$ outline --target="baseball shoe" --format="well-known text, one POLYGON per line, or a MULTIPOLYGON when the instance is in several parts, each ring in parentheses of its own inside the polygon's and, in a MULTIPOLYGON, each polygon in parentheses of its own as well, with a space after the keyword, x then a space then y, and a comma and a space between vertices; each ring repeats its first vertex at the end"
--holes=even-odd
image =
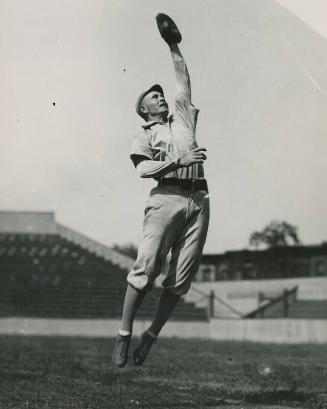
POLYGON ((138 345, 133 354, 133 359, 134 365, 138 366, 142 365, 146 358, 154 342, 156 342, 157 338, 153 336, 147 331, 145 331, 141 336, 139 345, 138 345))
POLYGON ((118 333, 115 343, 114 348, 112 354, 112 362, 117 366, 120 368, 124 367, 126 365, 128 358, 128 352, 131 339, 131 335, 123 336, 119 334, 118 333))

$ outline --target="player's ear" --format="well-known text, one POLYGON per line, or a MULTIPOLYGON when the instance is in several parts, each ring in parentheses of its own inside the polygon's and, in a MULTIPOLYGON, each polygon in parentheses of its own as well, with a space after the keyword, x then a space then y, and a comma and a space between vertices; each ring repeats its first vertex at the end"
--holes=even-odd
POLYGON ((143 104, 141 105, 140 106, 140 110, 143 114, 147 114, 148 112, 147 108, 143 104))

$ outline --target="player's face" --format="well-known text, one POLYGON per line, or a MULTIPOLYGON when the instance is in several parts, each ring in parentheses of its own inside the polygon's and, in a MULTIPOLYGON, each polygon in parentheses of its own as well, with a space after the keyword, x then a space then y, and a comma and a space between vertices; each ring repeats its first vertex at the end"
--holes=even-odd
POLYGON ((151 117, 154 116, 159 116, 157 115, 162 114, 163 116, 168 114, 168 105, 164 97, 160 92, 156 91, 152 91, 143 98, 142 103, 142 108, 141 108, 143 112, 148 114, 150 118, 151 117))

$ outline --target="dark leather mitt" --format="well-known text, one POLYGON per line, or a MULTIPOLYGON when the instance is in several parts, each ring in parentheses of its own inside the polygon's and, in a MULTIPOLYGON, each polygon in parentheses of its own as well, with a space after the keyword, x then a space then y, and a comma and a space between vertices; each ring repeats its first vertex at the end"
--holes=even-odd
POLYGON ((181 42, 182 38, 182 36, 179 30, 173 20, 167 15, 163 13, 159 13, 156 17, 156 19, 159 31, 162 37, 168 45, 171 45, 176 44, 181 42))

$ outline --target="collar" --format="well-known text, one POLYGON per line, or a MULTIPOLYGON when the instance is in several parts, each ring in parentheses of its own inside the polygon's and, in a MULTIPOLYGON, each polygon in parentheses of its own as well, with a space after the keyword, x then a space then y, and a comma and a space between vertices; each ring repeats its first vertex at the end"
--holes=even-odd
MULTIPOLYGON (((150 121, 145 123, 141 125, 143 129, 149 129, 156 124, 165 125, 160 122, 153 120, 154 121, 150 121)), ((168 119, 167 123, 171 123, 173 119, 173 114, 171 114, 168 118, 168 119)))

